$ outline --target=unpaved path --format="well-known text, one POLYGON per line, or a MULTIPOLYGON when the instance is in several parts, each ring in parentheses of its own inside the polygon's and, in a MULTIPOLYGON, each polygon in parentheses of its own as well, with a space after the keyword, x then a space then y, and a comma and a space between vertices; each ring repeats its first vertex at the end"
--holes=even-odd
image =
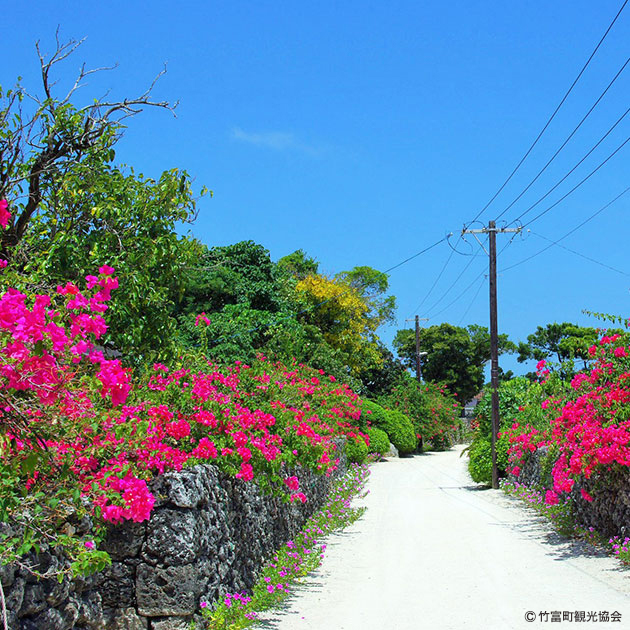
POLYGON ((541 627, 572 628, 630 628, 630 571, 623 570, 616 560, 591 551, 588 546, 563 539, 542 519, 500 490, 478 489, 466 472, 466 458, 459 457, 462 448, 373 464, 368 487, 370 494, 362 501, 368 509, 359 521, 342 533, 330 537, 322 566, 297 587, 282 609, 265 614, 261 626, 278 630, 362 630, 383 629, 404 630, 434 630, 467 629, 500 630, 541 627), (621 622, 601 622, 599 613, 621 613, 621 622), (552 621, 552 611, 572 613, 573 621, 552 621), (575 611, 584 611, 586 621, 577 622, 575 611), (537 615, 530 624, 524 619, 529 610, 537 615), (538 615, 542 612, 550 613, 546 621, 538 615), (587 620, 594 611, 598 621, 587 620))

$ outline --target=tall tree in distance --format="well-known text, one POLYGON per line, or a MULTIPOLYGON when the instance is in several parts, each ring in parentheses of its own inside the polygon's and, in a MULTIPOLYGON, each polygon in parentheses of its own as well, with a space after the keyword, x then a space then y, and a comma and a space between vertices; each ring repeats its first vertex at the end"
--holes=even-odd
POLYGON ((319 274, 310 274, 299 280, 295 287, 303 302, 303 307, 300 313, 300 320, 319 329, 328 345, 342 354, 351 374, 358 378, 361 372, 383 364, 384 359, 379 346, 379 341, 376 331, 382 325, 392 320, 395 306, 395 297, 385 295, 388 289, 387 275, 368 267, 357 267, 352 270, 338 274, 332 278, 319 274))
MULTIPOLYGON (((468 401, 480 391, 484 384, 484 366, 490 359, 490 334, 484 326, 472 325, 466 328, 444 323, 420 329, 420 350, 428 353, 423 364, 423 376, 427 381, 446 385, 450 391, 457 394, 462 403, 468 401)), ((408 368, 415 369, 416 354, 415 331, 411 329, 402 329, 397 332, 393 344, 398 355, 408 368)), ((499 352, 514 352, 515 346, 506 335, 499 335, 499 352)))
MULTIPOLYGON (((539 361, 544 359, 555 363, 560 374, 564 378, 571 378, 576 370, 575 362, 580 361, 585 370, 588 366, 590 356, 587 349, 598 341, 599 334, 596 328, 579 326, 568 322, 558 323, 554 322, 543 326, 538 326, 535 332, 529 335, 526 342, 520 342, 518 346, 518 361, 522 363, 531 360, 539 361)), ((611 334, 617 332, 621 334, 623 330, 610 330, 611 334)))

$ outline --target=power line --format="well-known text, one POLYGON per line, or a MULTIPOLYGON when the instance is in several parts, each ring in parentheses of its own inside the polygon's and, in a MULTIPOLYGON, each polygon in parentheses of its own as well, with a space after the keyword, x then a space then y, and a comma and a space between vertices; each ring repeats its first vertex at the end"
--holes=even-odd
MULTIPOLYGON (((468 263, 449 287, 435 303, 427 310, 422 315, 427 315, 448 295, 471 265, 475 258, 477 258, 478 254, 473 254, 468 263)), ((511 244, 516 236, 515 234, 510 240, 506 242, 502 249, 498 252, 499 257, 511 244)), ((434 317, 443 312, 447 307, 446 307, 431 317, 434 317)), ((448 304, 450 307, 456 300, 448 304)), ((482 249, 483 247, 480 242, 479 244, 482 249)), ((463 233, 459 236, 463 238, 463 233)))
MULTIPOLYGON (((522 191, 496 218, 497 221, 509 210, 514 206, 537 180, 540 176, 548 167, 568 143, 575 134, 593 111, 630 62, 630 56, 599 97, 562 144, 544 166, 522 191)), ((599 144, 621 120, 620 118, 617 122, 594 148, 596 148, 599 144)), ((623 118, 630 110, 629 110, 621 117, 623 118)))
POLYGON ((476 299, 482 287, 484 286, 485 282, 485 277, 483 277, 481 283, 480 283, 478 288, 468 306, 462 316, 458 324, 459 325, 461 325, 470 310, 476 299))
MULTIPOLYGON (((552 193, 556 189, 583 163, 612 132, 617 126, 630 112, 630 108, 628 108, 607 131, 591 149, 555 184, 543 195, 538 200, 532 204, 515 219, 510 223, 514 223, 519 221, 534 208, 552 193)), ((596 168, 584 181, 600 168, 611 156, 596 168)))
MULTIPOLYGON (((610 24, 560 102, 531 145, 512 172, 488 202, 467 225, 474 223, 496 198, 501 192, 527 158, 542 136, 568 97, 595 55, 627 4, 629 0, 625 0, 610 24)), ((499 218, 516 203, 551 163, 596 107, 626 67, 630 60, 629 58, 623 65, 587 113, 554 155, 526 188, 497 218, 499 218)), ((597 147, 602 142, 630 111, 629 109, 578 164, 544 196, 536 202, 533 207, 539 203, 564 181, 597 147)), ((441 298, 427 312, 433 309, 451 290, 464 273, 462 272, 441 298)), ((513 238, 504 246, 499 255, 512 243, 513 238)), ((428 293, 431 293, 438 280, 436 280, 428 293)), ((522 216, 533 208, 529 207, 522 216)), ((424 300, 416 309, 416 312, 420 307, 424 300)), ((589 175, 581 184, 588 179, 589 175)), ((468 269, 469 263, 464 270, 468 269)), ((438 277, 442 275, 443 269, 438 277)), ((513 222, 518 221, 520 217, 513 222)))
MULTIPOLYGON (((474 223, 493 202, 503 190, 530 154, 555 117, 592 60, 629 1, 624 0, 620 8, 567 91, 531 145, 511 173, 487 203, 476 215, 470 223, 474 223)), ((517 199, 500 214, 498 218, 504 214, 527 190, 556 157, 598 104, 626 67, 627 60, 586 115, 552 158, 548 162, 542 170, 517 199)), ((538 203, 547 196, 575 170, 579 165, 603 140, 625 116, 629 112, 626 112, 600 141, 556 186, 537 202, 538 203)), ((612 155, 596 169, 575 188, 566 195, 560 201, 583 183, 609 159, 612 155)), ((499 256, 513 242, 512 238, 500 251, 499 256)), ((463 274, 460 275, 443 297, 450 291, 463 274)), ((535 220, 541 217, 542 212, 535 220)), ((533 209, 529 207, 526 212, 533 209)), ((549 207, 545 212, 550 211, 549 207)), ((520 218, 511 223, 517 222, 520 218)))
POLYGON ((493 196, 474 218, 472 222, 476 221, 502 191, 529 155, 536 145, 554 118, 581 77, 600 47, 627 4, 629 0, 625 0, 621 7, 601 38, 584 65, 556 108, 539 133, 534 141, 511 173, 493 196))
MULTIPOLYGON (((624 195, 630 191, 630 186, 629 186, 614 198, 599 209, 560 238, 553 242, 553 244, 558 244, 579 229, 599 215, 624 195)), ((552 244, 520 261, 502 269, 501 272, 507 271, 524 263, 543 253, 552 247, 552 244)))
POLYGON ((482 270, 480 274, 476 276, 470 284, 455 298, 439 311, 433 314, 433 319, 439 315, 445 311, 462 298, 479 279, 485 274, 485 270, 482 270))
MULTIPOLYGON (((610 155, 569 191, 559 199, 524 225, 523 227, 530 225, 542 217, 559 204, 581 186, 593 175, 599 170, 630 141, 630 135, 626 140, 613 151, 610 155)), ((518 221, 521 217, 515 219, 518 221)), ((523 213, 522 216, 527 213, 523 213)))
POLYGON ((451 251, 443 266, 429 290, 425 295, 418 306, 413 310, 412 316, 418 311, 432 292, 444 272, 455 252, 452 248, 451 251))
POLYGON ((441 303, 443 299, 447 296, 474 261, 476 257, 471 257, 468 263, 449 287, 435 303, 423 313, 423 317, 424 316, 428 315, 437 305, 441 303))
POLYGON ((558 241, 554 241, 540 234, 533 232, 531 233, 549 242, 550 243, 549 247, 557 246, 563 249, 583 258, 608 269, 616 272, 626 276, 630 276, 630 274, 624 271, 611 266, 586 255, 560 244, 558 241))
POLYGON ((442 242, 448 239, 451 234, 450 234, 440 239, 428 247, 415 254, 391 267, 383 272, 384 274, 389 275, 391 271, 403 265, 421 255, 440 244, 442 242))

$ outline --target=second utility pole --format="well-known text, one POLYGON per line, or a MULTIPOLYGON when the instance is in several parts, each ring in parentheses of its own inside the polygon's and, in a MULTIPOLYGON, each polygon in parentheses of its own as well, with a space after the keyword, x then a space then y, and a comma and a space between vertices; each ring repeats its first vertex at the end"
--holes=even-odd
POLYGON ((489 277, 490 299, 490 328, 491 374, 492 397, 491 402, 492 428, 492 488, 498 488, 498 475, 496 445, 499 428, 499 408, 498 385, 499 368, 498 359, 498 322, 497 293, 496 236, 497 232, 503 233, 512 232, 520 232, 521 228, 510 229, 506 228, 497 229, 495 221, 489 221, 488 227, 477 230, 463 230, 461 234, 469 234, 487 233, 489 242, 489 277))
MULTIPOLYGON (((416 377, 419 383, 421 383, 422 379, 421 361, 420 344, 420 324, 419 326, 420 319, 418 315, 415 315, 415 332, 416 354, 416 377)), ((428 318, 422 318, 422 321, 428 321, 428 318)))

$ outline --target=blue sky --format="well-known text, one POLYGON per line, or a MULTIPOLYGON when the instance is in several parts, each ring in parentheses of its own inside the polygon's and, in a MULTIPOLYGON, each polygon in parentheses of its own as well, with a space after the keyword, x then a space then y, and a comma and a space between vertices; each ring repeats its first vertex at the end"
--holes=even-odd
MULTIPOLYGON (((385 270, 470 221, 498 189, 544 125, 620 7, 621 0, 373 2, 147 2, 34 2, 5 2, 0 82, 6 88, 21 74, 26 88, 38 89, 38 65, 34 42, 51 52, 58 24, 62 40, 87 37, 83 45, 59 70, 59 92, 68 86, 81 62, 93 67, 118 64, 118 69, 92 77, 76 99, 85 103, 107 91, 120 98, 142 92, 166 61, 169 70, 154 89, 156 98, 179 102, 176 119, 162 111, 148 111, 132 120, 117 150, 118 159, 153 177, 172 167, 186 168, 197 184, 214 190, 214 198, 203 198, 193 234, 210 246, 251 239, 268 247, 274 260, 300 247, 320 261, 322 270, 331 274, 362 264, 385 270)), ((630 316, 630 277, 603 267, 556 246, 499 276, 499 328, 518 341, 542 324, 564 320, 596 325, 581 309, 630 316)), ((630 11, 627 7, 551 125, 510 183, 480 219, 485 222, 496 217, 522 191, 574 128, 629 56, 630 11)), ((532 232, 515 239, 498 259, 501 270, 544 248, 547 238, 558 239, 630 186, 630 142, 580 188, 529 227, 532 232)), ((502 218, 512 221, 554 185, 595 144, 630 105, 630 68, 626 68, 588 119, 537 182, 502 218)), ((449 294, 432 309, 471 259, 455 253, 418 313, 432 323, 488 324, 487 284, 472 282, 487 266, 487 257, 477 256, 449 294), (441 312, 472 283, 470 290, 441 312)), ((628 274, 630 192, 561 244, 628 274)), ((398 324, 382 331, 387 342, 426 296, 452 250, 444 243, 393 272, 390 286, 398 301, 398 324)), ((523 219, 525 223, 565 194, 630 136, 629 115, 561 186, 523 219)), ((471 238, 457 246, 464 253, 481 251, 471 238)), ((508 368, 517 366, 509 358, 501 363, 508 368)), ((510 239, 499 235, 500 249, 510 239)))

